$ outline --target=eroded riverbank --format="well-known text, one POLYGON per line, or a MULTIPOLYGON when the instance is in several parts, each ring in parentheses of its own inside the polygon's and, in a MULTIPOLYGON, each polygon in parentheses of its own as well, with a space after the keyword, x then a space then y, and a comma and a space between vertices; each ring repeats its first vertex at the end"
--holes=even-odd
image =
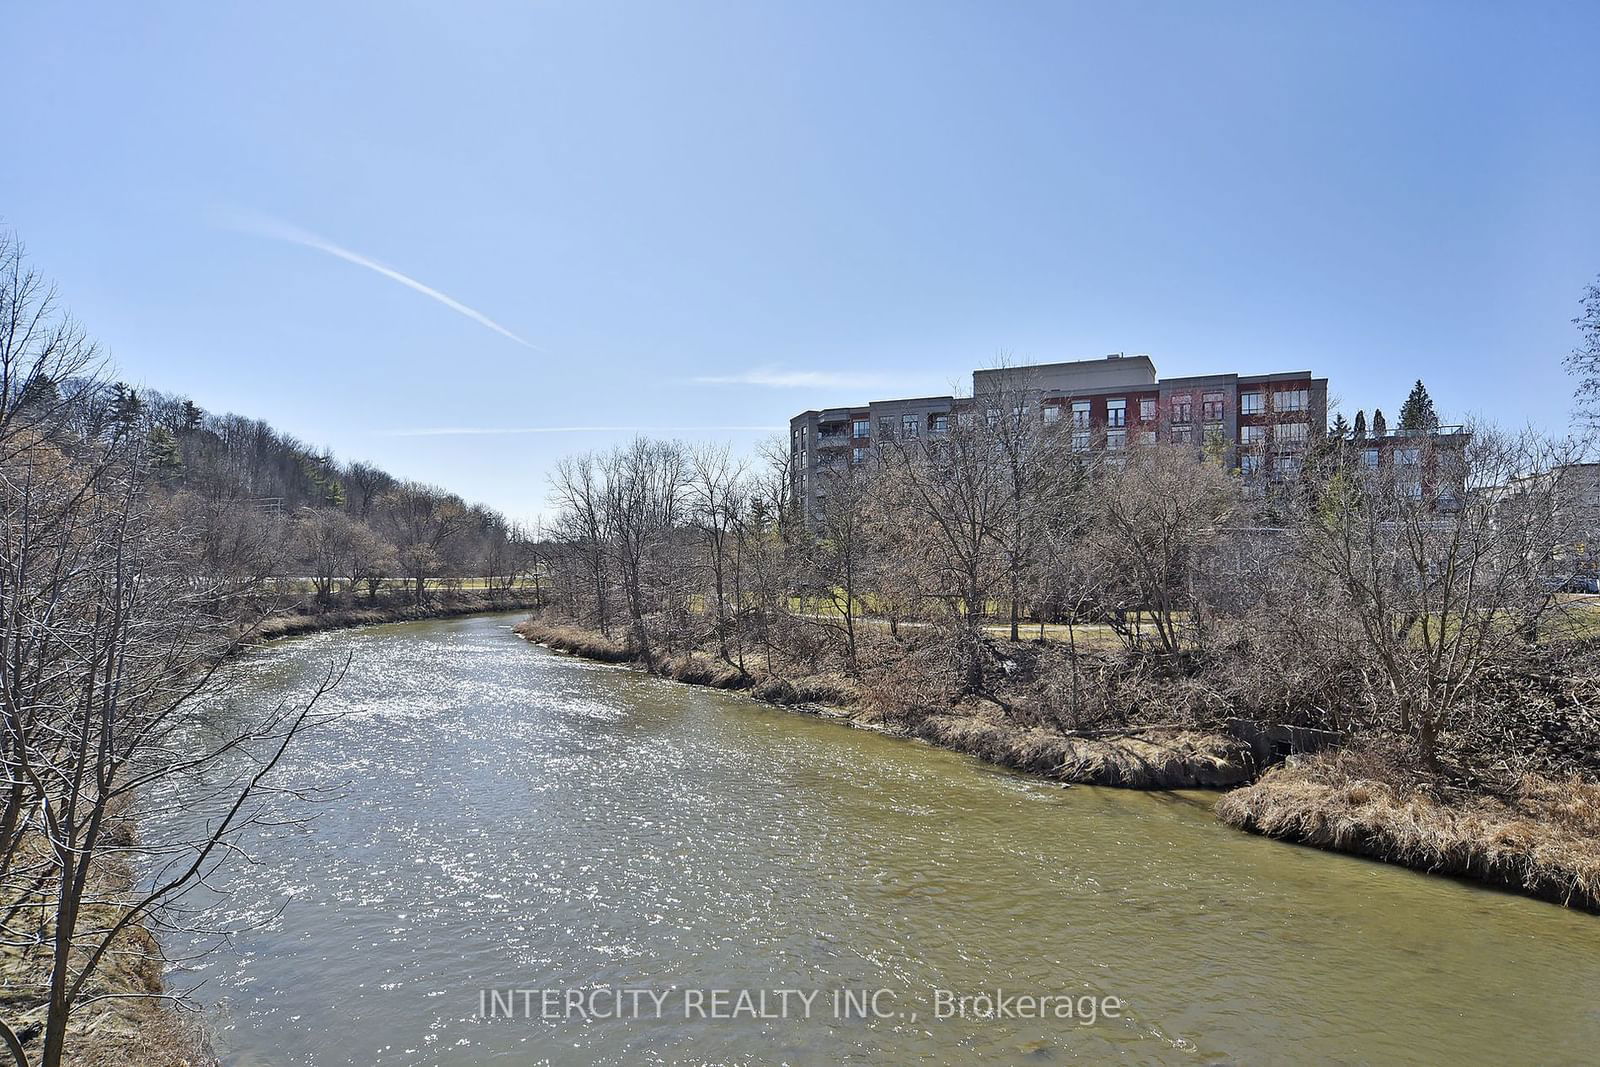
POLYGON ((1366 861, 1282 845, 1221 827, 1210 814, 1213 794, 1060 788, 952 753, 781 711, 743 697, 550 653, 519 640, 501 615, 341 631, 265 646, 244 659, 252 700, 280 700, 348 654, 352 670, 330 707, 344 714, 285 768, 291 785, 342 786, 312 822, 275 831, 217 883, 216 916, 246 926, 232 949, 200 960, 177 981, 203 980, 227 1063, 476 1064, 503 1060, 632 1063, 647 1055, 716 1062, 1099 1061, 1121 1056, 1139 1062, 1586 1060, 1600 1032, 1590 991, 1600 979, 1600 923, 1566 910, 1366 861), (545 1020, 481 1018, 479 990, 603 985, 657 988, 890 988, 909 1012, 946 989, 1114 995, 1128 1005, 1122 1018, 1093 1024, 967 1020, 545 1020))
POLYGON ((1223 788, 1244 783, 1254 776, 1257 764, 1250 746, 1230 736, 1183 729, 1108 731, 1104 737, 1073 736, 1038 727, 1020 727, 990 706, 967 705, 924 716, 909 726, 862 708, 850 680, 828 676, 784 678, 741 672, 696 653, 639 661, 621 641, 565 624, 554 624, 535 616, 519 622, 515 631, 534 644, 601 662, 631 665, 676 682, 747 693, 759 700, 809 711, 825 710, 833 721, 921 740, 1004 767, 1065 783, 1149 789, 1223 788))
POLYGON ((912 725, 890 723, 855 706, 855 694, 845 679, 779 680, 744 674, 697 653, 640 662, 619 639, 534 616, 518 624, 515 630, 529 640, 555 650, 607 663, 628 664, 675 681, 749 693, 759 699, 812 711, 808 700, 834 703, 827 717, 842 723, 912 737, 1004 767, 1061 782, 1143 789, 1204 788, 1232 789, 1215 808, 1228 826, 1285 842, 1359 856, 1430 874, 1466 878, 1564 906, 1600 913, 1600 787, 1578 780, 1525 779, 1513 797, 1476 796, 1457 792, 1447 797, 1379 774, 1382 762, 1335 753, 1272 768, 1260 780, 1257 753, 1234 737, 1181 729, 1134 731, 1115 737, 1081 737, 1016 724, 994 708, 971 705, 925 715, 912 725))

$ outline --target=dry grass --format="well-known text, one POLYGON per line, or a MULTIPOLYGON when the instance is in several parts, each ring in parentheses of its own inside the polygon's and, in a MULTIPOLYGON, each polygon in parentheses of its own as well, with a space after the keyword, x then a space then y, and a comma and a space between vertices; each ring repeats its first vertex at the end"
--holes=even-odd
POLYGON ((1255 784, 1228 794, 1215 807, 1219 818, 1240 829, 1323 848, 1366 856, 1428 872, 1472 878, 1570 906, 1600 911, 1600 786, 1575 777, 1560 781, 1528 776, 1510 796, 1457 795, 1435 791, 1370 755, 1344 753, 1325 755, 1273 769, 1255 784))
POLYGON ((843 708, 857 704, 860 695, 854 683, 842 676, 826 673, 788 677, 757 671, 742 671, 735 665, 699 651, 659 656, 646 665, 626 637, 604 636, 585 628, 535 615, 516 625, 515 631, 528 640, 560 651, 603 662, 634 663, 664 677, 689 684, 728 690, 743 690, 763 701, 782 705, 817 704, 843 708))
POLYGON ((596 632, 579 627, 550 621, 537 614, 515 625, 514 630, 527 640, 560 651, 603 662, 632 662, 638 660, 638 654, 624 639, 614 636, 604 636, 596 632))
MULTIPOLYGON (((136 924, 124 931, 96 969, 85 992, 87 996, 111 996, 79 1005, 69 1022, 65 1061, 74 1067, 118 1067, 134 1063, 147 1067, 192 1067, 217 1063, 196 1020, 183 1016, 160 997, 164 993, 163 960, 159 945, 144 927, 136 924)), ((39 929, 40 942, 26 949, 15 946, 0 947, 0 1014, 19 1034, 42 1024, 50 969, 50 926, 39 929)), ((80 922, 80 930, 108 926, 121 913, 115 904, 92 902, 124 898, 135 880, 131 869, 113 853, 96 857, 91 868, 89 893, 80 922)), ((25 1046, 30 1055, 37 1056, 43 1039, 35 1034, 25 1046)), ((34 858, 43 857, 42 849, 28 848, 34 858)))
POLYGON ((1039 728, 1021 728, 997 715, 975 712, 968 714, 936 714, 925 717, 912 732, 933 744, 979 757, 988 762, 1066 782, 1143 789, 1162 789, 1233 786, 1248 780, 1256 770, 1249 747, 1229 737, 1190 731, 1165 731, 1107 737, 1071 736, 1039 728))
POLYGON ((752 678, 731 664, 696 652, 690 652, 667 657, 655 664, 655 672, 684 683, 720 689, 738 689, 750 687, 752 678))

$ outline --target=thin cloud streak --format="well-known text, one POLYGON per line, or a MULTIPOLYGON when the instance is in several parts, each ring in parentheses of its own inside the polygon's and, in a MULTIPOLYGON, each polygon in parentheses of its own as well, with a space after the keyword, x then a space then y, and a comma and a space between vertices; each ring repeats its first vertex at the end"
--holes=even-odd
POLYGON ((776 425, 725 425, 721 426, 559 426, 537 427, 448 427, 401 429, 377 431, 380 436, 394 437, 474 436, 585 433, 644 433, 773 432, 784 428, 776 425))
POLYGON ((530 349, 538 350, 538 346, 534 345, 475 309, 397 270, 300 228, 268 218, 238 216, 229 220, 230 228, 316 250, 377 273, 426 296, 468 318, 530 349))
POLYGON ((768 368, 759 368, 731 375, 696 376, 692 381, 702 384, 737 385, 752 385, 773 388, 886 388, 893 384, 893 379, 886 375, 842 372, 789 372, 768 368))

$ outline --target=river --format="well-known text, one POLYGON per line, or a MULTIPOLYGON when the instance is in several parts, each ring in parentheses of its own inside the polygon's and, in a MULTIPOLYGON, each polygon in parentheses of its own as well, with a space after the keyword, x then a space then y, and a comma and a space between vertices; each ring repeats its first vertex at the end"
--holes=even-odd
MULTIPOLYGON (((710 691, 554 654, 516 638, 506 615, 340 631, 270 644, 243 660, 242 712, 304 691, 332 660, 353 657, 344 685, 328 700, 343 716, 300 744, 283 770, 291 784, 343 786, 309 821, 254 834, 251 863, 231 863, 208 899, 222 923, 250 928, 172 975, 175 984, 199 983, 226 1064, 1024 1062, 1591 1062, 1600 1039, 1600 919, 1512 895, 1244 835, 1213 821, 1210 795, 1054 787, 947 752, 710 691), (487 990, 651 989, 635 1018, 543 1019, 542 1000, 515 999, 515 1017, 489 1017, 487 990), (942 997, 993 992, 1073 996, 1072 1005, 1118 1016, 1064 1019, 936 1018, 942 997), (807 1019, 793 993, 787 1018, 717 1018, 717 990, 819 990, 807 1019), (882 1019, 835 1012, 835 990, 877 991, 882 1019)), ((175 960, 210 942, 170 935, 163 942, 175 960)))

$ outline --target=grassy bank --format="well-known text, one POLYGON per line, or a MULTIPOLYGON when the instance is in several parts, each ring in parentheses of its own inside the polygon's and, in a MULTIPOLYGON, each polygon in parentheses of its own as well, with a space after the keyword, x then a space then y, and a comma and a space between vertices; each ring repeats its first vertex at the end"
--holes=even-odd
POLYGON ((1231 826, 1280 839, 1368 857, 1427 872, 1473 879, 1560 904, 1600 912, 1600 786, 1574 776, 1563 781, 1529 775, 1504 796, 1450 791, 1411 777, 1377 756, 1347 752, 1325 754, 1270 769, 1258 782, 1225 795, 1216 806, 1217 816, 1231 826))
POLYGON ((536 607, 533 598, 529 595, 474 592, 434 594, 427 604, 387 603, 347 606, 321 610, 309 605, 269 616, 254 630, 254 636, 263 640, 344 628, 529 609, 536 607))
MULTIPOLYGON (((145 927, 136 924, 124 931, 98 966, 84 995, 91 998, 76 1008, 69 1022, 65 1061, 77 1067, 119 1067, 128 1063, 149 1067, 185 1067, 216 1063, 201 1028, 164 1000, 164 961, 159 945, 145 927)), ((50 974, 51 914, 47 909, 39 911, 37 933, 42 943, 30 946, 0 945, 0 1016, 19 1034, 29 1055, 38 1055, 50 974)), ((91 927, 106 927, 119 916, 116 907, 103 901, 128 899, 135 884, 135 872, 114 849, 96 856, 89 871, 89 891, 81 924, 91 927)), ((49 901, 37 896, 23 901, 0 901, 0 911, 19 904, 29 910, 49 901)), ((23 855, 44 858, 43 841, 27 844, 23 855)), ((113 833, 131 845, 132 828, 121 824, 113 833)), ((11 1061, 0 1047, 0 1058, 11 1061)))
POLYGON ((1228 736, 1196 730, 1131 727, 1126 729, 1068 732, 1013 720, 997 702, 971 701, 947 704, 934 713, 908 715, 879 706, 872 691, 847 678, 833 673, 769 675, 751 667, 743 670, 698 651, 655 656, 646 663, 622 638, 535 616, 515 627, 524 638, 556 650, 603 662, 628 663, 685 683, 746 692, 770 703, 830 711, 830 716, 851 725, 912 737, 998 765, 1067 783, 1158 789, 1205 787, 1222 788, 1249 780, 1255 765, 1248 746, 1228 736))

